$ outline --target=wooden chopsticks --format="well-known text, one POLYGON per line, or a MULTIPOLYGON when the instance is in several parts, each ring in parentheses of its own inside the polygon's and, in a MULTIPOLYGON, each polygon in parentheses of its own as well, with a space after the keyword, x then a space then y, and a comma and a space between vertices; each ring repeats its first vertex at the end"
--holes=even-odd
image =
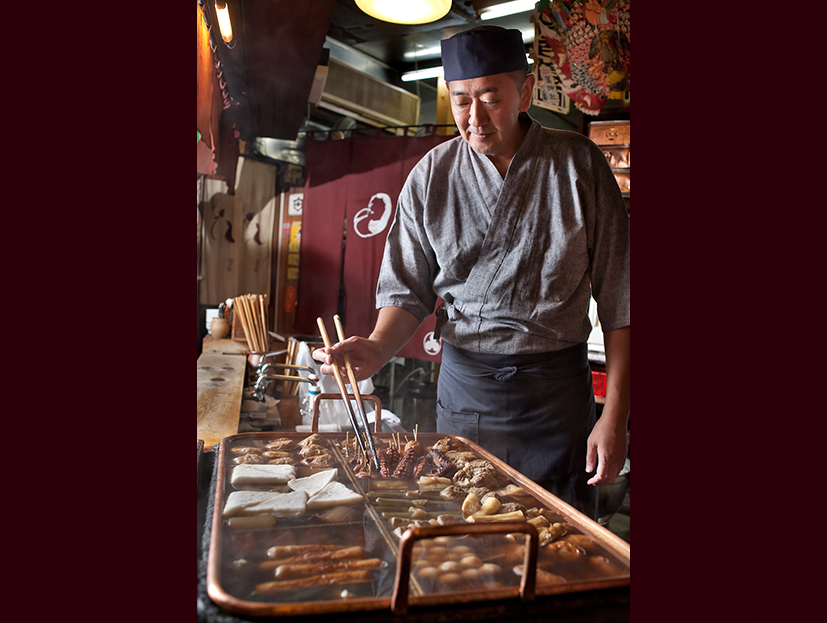
MULTIPOLYGON (((287 345, 286 364, 291 365, 295 364, 298 352, 298 342, 293 338, 288 338, 287 345)), ((285 381, 282 388, 282 395, 287 396, 297 395, 299 383, 295 381, 285 381)), ((286 368, 285 374, 289 376, 294 374, 293 372, 286 368)))
POLYGON ((234 298, 233 309, 239 316, 245 335, 248 347, 251 352, 260 353, 267 352, 269 344, 269 335, 266 327, 267 321, 267 315, 266 310, 268 306, 267 295, 258 294, 246 294, 234 298))
MULTIPOLYGON (((350 360, 349 355, 345 352, 344 357, 348 378, 355 397, 356 401, 368 439, 371 451, 377 462, 376 467, 379 468, 377 455, 365 408, 350 360)), ((337 313, 334 317, 334 323, 336 327, 338 338, 340 342, 346 339, 340 318, 337 313)))
MULTIPOLYGON (((364 442, 360 434, 360 428, 356 417, 353 411, 345 384, 338 366, 334 364, 333 367, 334 376, 338 386, 349 417, 363 455, 367 457, 367 453, 364 446, 364 442)), ((322 318, 318 316, 317 323, 323 340, 326 347, 332 346, 322 318)), ((369 428, 366 430, 373 456, 373 463, 378 471, 380 468, 375 450, 372 437, 369 428)), ((349 373, 353 374, 350 368, 349 373)))

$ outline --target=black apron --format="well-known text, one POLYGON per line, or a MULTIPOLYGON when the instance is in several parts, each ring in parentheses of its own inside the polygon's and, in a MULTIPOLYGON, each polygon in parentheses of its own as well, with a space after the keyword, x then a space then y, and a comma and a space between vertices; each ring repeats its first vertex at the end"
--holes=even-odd
POLYGON ((585 471, 586 448, 587 440, 596 420, 594 393, 586 343, 558 351, 523 355, 490 355, 461 350, 444 342, 437 388, 436 425, 438 433, 462 436, 477 444, 550 492, 591 518, 596 519, 598 488, 585 483, 593 475, 585 471))

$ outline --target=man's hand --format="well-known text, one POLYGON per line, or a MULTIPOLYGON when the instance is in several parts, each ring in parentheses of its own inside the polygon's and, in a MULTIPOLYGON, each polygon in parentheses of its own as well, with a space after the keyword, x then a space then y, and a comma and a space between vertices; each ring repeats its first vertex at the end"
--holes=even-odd
POLYGON ((348 354, 357 382, 371 377, 390 361, 393 356, 412 338, 420 324, 413 315, 401 308, 385 307, 380 309, 376 325, 369 338, 352 336, 330 347, 315 349, 312 353, 313 359, 322 363, 320 373, 329 375, 333 373, 334 365, 338 366, 344 378, 347 374, 343 355, 348 354))
POLYGON ((360 381, 370 378, 384 366, 387 362, 382 355, 381 346, 369 339, 353 336, 330 347, 319 348, 312 351, 313 359, 322 363, 319 371, 323 374, 330 375, 334 373, 334 366, 338 366, 343 378, 347 378, 344 354, 348 355, 356 380, 360 381))
POLYGON ((626 433, 625 418, 622 428, 601 417, 596 423, 587 441, 586 472, 594 471, 596 463, 597 472, 587 483, 593 485, 608 484, 614 481, 624 466, 628 450, 626 433))
POLYGON ((587 484, 597 485, 610 483, 614 481, 624 466, 628 450, 626 433, 630 410, 630 325, 623 328, 603 333, 606 358, 607 387, 606 398, 602 414, 596 423, 587 441, 586 472, 591 472, 596 469, 595 475, 589 480, 587 484))

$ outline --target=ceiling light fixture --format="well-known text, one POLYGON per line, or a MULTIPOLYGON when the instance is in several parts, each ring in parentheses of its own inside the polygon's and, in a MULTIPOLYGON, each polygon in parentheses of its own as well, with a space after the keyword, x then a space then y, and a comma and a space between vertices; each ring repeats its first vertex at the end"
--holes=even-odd
POLYGON ((407 82, 432 78, 438 78, 444 76, 444 70, 442 66, 435 67, 424 69, 403 73, 400 77, 403 82, 407 82))
POLYGON ((227 4, 225 0, 215 0, 215 9, 220 32, 223 40, 229 48, 233 48, 235 44, 233 37, 233 32, 227 4))
POLYGON ((409 51, 404 53, 404 58, 409 59, 413 59, 437 56, 441 55, 441 46, 434 46, 436 47, 426 48, 422 47, 414 51, 409 51))
POLYGON ((537 0, 515 0, 513 1, 491 6, 480 10, 479 16, 481 20, 493 19, 527 11, 533 11, 537 0))
POLYGON ((452 2, 449 0, 355 0, 356 5, 365 13, 379 20, 399 24, 424 24, 439 20, 449 12, 452 2))

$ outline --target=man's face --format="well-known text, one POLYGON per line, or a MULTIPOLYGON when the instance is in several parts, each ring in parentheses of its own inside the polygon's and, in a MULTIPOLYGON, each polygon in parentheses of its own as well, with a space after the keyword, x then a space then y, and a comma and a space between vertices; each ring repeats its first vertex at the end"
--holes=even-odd
POLYGON ((511 159, 520 144, 523 136, 518 119, 519 112, 529 110, 534 79, 530 75, 519 92, 511 73, 502 73, 473 79, 452 81, 447 83, 454 119, 463 138, 478 153, 495 158, 511 159))

